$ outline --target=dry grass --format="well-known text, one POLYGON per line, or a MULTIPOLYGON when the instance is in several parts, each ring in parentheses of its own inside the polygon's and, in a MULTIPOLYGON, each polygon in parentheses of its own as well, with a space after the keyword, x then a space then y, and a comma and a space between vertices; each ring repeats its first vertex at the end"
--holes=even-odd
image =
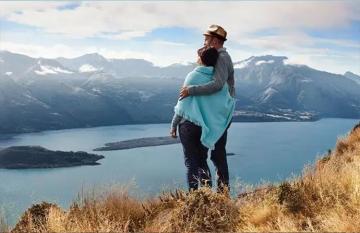
POLYGON ((0 212, 0 232, 9 232, 10 230, 9 224, 7 222, 4 216, 6 215, 1 211, 0 212))
POLYGON ((301 176, 288 180, 277 186, 271 185, 256 188, 240 195, 236 198, 230 198, 225 194, 218 194, 207 188, 202 188, 194 192, 188 193, 180 190, 164 193, 157 198, 147 199, 142 201, 128 195, 126 189, 112 190, 99 194, 89 194, 80 196, 66 212, 54 204, 42 203, 31 207, 23 215, 21 219, 12 231, 17 232, 130 232, 138 231, 147 232, 167 232, 171 231, 192 232, 202 231, 243 232, 275 231, 280 232, 308 231, 327 232, 360 232, 360 127, 356 127, 348 136, 339 139, 334 150, 311 166, 305 168, 301 176))
POLYGON ((267 192, 257 193, 239 199, 239 208, 242 221, 236 231, 301 231, 360 232, 360 129, 359 127, 347 136, 338 140, 335 150, 322 159, 318 160, 312 167, 306 167, 300 177, 294 179, 283 183, 274 189, 271 189, 267 192))

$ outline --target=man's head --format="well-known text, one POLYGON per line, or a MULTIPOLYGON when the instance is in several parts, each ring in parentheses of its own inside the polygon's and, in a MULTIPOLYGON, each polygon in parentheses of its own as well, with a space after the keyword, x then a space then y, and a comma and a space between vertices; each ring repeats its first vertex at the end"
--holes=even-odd
POLYGON ((210 25, 207 30, 203 35, 205 36, 204 41, 204 46, 210 46, 216 48, 216 49, 221 48, 222 48, 224 43, 227 39, 226 40, 227 33, 221 26, 217 25, 210 25))
POLYGON ((205 46, 205 47, 200 48, 198 51, 198 55, 200 59, 202 65, 203 64, 205 66, 215 66, 218 58, 218 52, 216 48, 212 47, 205 46))

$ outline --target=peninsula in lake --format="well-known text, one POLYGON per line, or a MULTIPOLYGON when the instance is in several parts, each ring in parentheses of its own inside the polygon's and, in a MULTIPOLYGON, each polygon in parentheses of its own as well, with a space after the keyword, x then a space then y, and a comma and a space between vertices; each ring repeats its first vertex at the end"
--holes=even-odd
MULTIPOLYGON (((93 150, 96 151, 101 151, 122 150, 135 148, 142 147, 147 147, 165 145, 175 144, 180 143, 180 141, 179 137, 175 138, 173 138, 169 136, 164 136, 162 137, 154 137, 140 138, 109 143, 106 143, 104 147, 100 147, 93 150)), ((234 153, 226 153, 227 156, 233 156, 236 154, 234 153)))
POLYGON ((173 138, 169 136, 164 136, 166 137, 151 137, 134 139, 121 141, 117 142, 107 143, 106 142, 105 147, 102 147, 94 149, 94 151, 102 151, 119 150, 135 148, 140 147, 148 147, 153 146, 166 145, 180 143, 180 142, 179 138, 173 138))
POLYGON ((95 154, 90 154, 86 152, 80 151, 76 152, 54 151, 38 146, 14 146, 0 150, 0 168, 14 169, 37 168, 46 168, 67 167, 83 165, 99 165, 98 160, 104 158, 104 156, 95 154))

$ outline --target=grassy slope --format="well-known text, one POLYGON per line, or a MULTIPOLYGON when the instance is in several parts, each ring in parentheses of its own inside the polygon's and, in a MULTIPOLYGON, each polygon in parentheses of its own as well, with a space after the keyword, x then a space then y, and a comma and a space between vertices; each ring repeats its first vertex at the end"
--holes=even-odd
POLYGON ((237 199, 229 198, 225 195, 214 193, 210 189, 204 188, 189 194, 179 190, 172 193, 163 194, 157 198, 140 201, 129 196, 125 190, 112 190, 99 195, 84 195, 77 199, 68 210, 64 211, 55 204, 43 203, 34 205, 25 212, 18 224, 14 227, 13 232, 26 231, 39 232, 43 231, 60 232, 90 232, 99 231, 103 232, 114 231, 118 232, 127 231, 159 232, 180 231, 184 232, 199 231, 244 231, 248 232, 259 231, 325 231, 338 232, 343 231, 360 232, 360 125, 343 138, 338 140, 336 147, 331 153, 316 162, 313 166, 305 168, 301 176, 276 186, 271 185, 242 194, 237 199))

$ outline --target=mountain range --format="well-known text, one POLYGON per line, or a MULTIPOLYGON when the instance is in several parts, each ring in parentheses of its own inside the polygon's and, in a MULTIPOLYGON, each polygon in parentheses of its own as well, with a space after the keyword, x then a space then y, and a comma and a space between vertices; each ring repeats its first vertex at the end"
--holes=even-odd
MULTIPOLYGON (((144 59, 108 59, 96 53, 88 54, 75 58, 59 58, 53 59, 35 58, 2 50, 0 54, 0 133, 17 133, 56 129, 87 127, 121 124, 160 123, 170 122, 180 89, 187 73, 196 68, 196 63, 181 64, 159 67, 144 59)), ((236 107, 233 121, 291 121, 314 120, 324 117, 360 118, 360 76, 350 72, 340 75, 314 69, 305 65, 287 64, 287 57, 268 55, 264 56, 254 56, 239 62, 234 62, 235 73, 236 107)))

